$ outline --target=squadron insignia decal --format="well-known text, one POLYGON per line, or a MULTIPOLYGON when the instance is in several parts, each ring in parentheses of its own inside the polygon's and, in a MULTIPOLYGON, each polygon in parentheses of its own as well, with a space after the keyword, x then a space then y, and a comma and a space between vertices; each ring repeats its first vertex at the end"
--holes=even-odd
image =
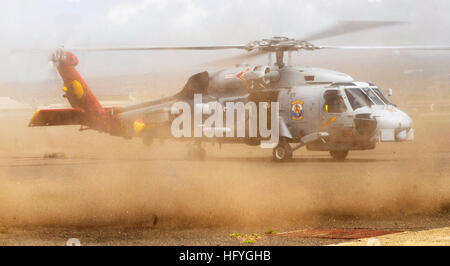
POLYGON ((291 119, 299 121, 297 120, 299 120, 303 119, 304 115, 304 105, 303 107, 304 102, 299 100, 298 100, 291 102, 291 119))

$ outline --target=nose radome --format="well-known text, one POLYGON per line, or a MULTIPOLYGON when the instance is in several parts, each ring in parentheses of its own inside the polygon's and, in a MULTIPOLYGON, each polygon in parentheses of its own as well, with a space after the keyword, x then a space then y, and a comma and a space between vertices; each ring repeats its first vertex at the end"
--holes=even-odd
POLYGON ((414 131, 412 128, 412 121, 411 117, 404 112, 398 109, 388 109, 384 110, 380 110, 372 115, 376 118, 380 135, 380 141, 401 141, 412 140, 414 137, 414 131))
POLYGON ((388 109, 390 110, 385 110, 379 111, 373 114, 373 117, 377 119, 378 124, 379 128, 384 129, 408 129, 412 127, 412 119, 404 112, 400 110, 396 109, 388 109))
POLYGON ((398 120, 398 124, 399 124, 397 128, 404 129, 410 129, 412 126, 412 120, 410 116, 404 112, 398 109, 396 110, 398 114, 397 118, 398 120))
POLYGON ((403 111, 404 117, 402 123, 402 128, 412 128, 413 121, 411 117, 405 113, 403 111))

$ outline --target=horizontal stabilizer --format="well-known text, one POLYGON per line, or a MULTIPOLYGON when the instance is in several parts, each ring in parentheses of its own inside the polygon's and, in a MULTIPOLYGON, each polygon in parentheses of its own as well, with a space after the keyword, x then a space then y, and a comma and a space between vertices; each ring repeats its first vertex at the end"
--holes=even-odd
POLYGON ((37 110, 37 111, 31 120, 29 124, 30 127, 55 126, 72 125, 81 125, 84 116, 84 112, 80 109, 49 109, 45 110, 37 110))

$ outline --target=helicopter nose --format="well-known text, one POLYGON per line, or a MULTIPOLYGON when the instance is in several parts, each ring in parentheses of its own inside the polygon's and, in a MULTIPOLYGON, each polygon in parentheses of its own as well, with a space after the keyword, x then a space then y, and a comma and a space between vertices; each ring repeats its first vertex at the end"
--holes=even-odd
POLYGON ((414 139, 414 130, 412 127, 413 122, 410 116, 404 112, 396 108, 391 108, 380 111, 373 115, 374 118, 376 118, 379 132, 380 141, 406 141, 414 139))

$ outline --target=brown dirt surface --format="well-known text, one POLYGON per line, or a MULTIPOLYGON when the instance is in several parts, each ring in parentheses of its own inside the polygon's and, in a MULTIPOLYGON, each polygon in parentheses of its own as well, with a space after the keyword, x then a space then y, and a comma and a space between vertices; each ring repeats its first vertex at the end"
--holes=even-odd
POLYGON ((242 145, 206 146, 207 158, 203 161, 186 160, 188 143, 171 141, 155 142, 149 149, 138 139, 132 141, 93 132, 78 132, 77 127, 28 128, 26 120, 0 120, 0 245, 64 245, 68 238, 78 238, 83 245, 244 245, 237 238, 229 237, 230 233, 259 234, 256 245, 318 245, 339 243, 344 240, 291 237, 274 237, 263 233, 270 229, 279 232, 306 229, 361 228, 386 230, 411 231, 450 226, 450 140, 450 113, 413 113, 416 141, 401 143, 381 143, 375 150, 351 152, 347 161, 340 163, 331 160, 328 153, 296 151, 293 162, 278 164, 271 161, 271 151, 242 145), (45 154, 59 154, 54 157, 45 154))

